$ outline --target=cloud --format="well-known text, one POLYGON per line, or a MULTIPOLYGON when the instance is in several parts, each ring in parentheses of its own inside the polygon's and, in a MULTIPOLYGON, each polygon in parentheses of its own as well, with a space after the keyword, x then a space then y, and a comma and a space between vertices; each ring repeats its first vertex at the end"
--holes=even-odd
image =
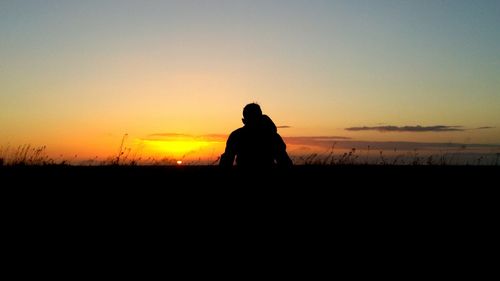
POLYGON ((486 126, 482 127, 474 128, 477 130, 492 129, 496 128, 495 127, 486 126))
POLYGON ((315 147, 315 148, 324 149, 324 151, 330 150, 333 146, 337 149, 350 149, 354 148, 360 150, 366 150, 368 147, 371 150, 385 150, 412 151, 416 149, 421 150, 458 150, 467 148, 469 150, 479 149, 496 150, 500 149, 500 144, 485 144, 443 143, 421 142, 389 141, 372 141, 333 139, 319 139, 316 137, 306 137, 284 137, 287 146, 293 150, 306 150, 306 148, 315 147))
POLYGON ((154 134, 150 134, 145 138, 143 138, 143 140, 154 141, 161 141, 184 140, 201 140, 215 142, 225 141, 227 139, 228 135, 224 134, 213 134, 195 135, 176 133, 152 133, 154 134))
POLYGON ((322 146, 327 146, 329 147, 334 143, 338 141, 352 139, 348 137, 338 136, 297 136, 295 137, 283 137, 284 140, 286 144, 295 145, 317 146, 324 147, 322 146))
POLYGON ((283 125, 281 126, 277 126, 277 128, 290 128, 292 127, 287 125, 283 125))
POLYGON ((368 126, 360 127, 353 127, 345 128, 345 130, 352 131, 367 131, 392 132, 439 132, 462 131, 467 130, 462 127, 464 126, 447 126, 443 125, 429 126, 422 126, 418 125, 416 126, 382 126, 366 127, 368 126))
POLYGON ((185 134, 173 133, 156 133, 152 134, 149 134, 148 137, 166 137, 168 138, 173 137, 171 138, 180 137, 192 137, 192 135, 185 134))

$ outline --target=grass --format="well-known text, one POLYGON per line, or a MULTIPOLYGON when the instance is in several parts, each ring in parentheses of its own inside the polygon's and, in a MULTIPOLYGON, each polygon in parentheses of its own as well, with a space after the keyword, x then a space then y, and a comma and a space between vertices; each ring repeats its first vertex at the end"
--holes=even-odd
POLYGON ((194 161, 178 166, 175 159, 167 158, 142 158, 124 146, 125 136, 116 155, 101 160, 96 157, 79 163, 65 159, 54 160, 47 156, 45 147, 20 146, 13 150, 6 148, 0 148, 0 177, 3 183, 14 183, 18 185, 39 186, 58 186, 65 187, 77 185, 91 189, 97 186, 103 187, 113 194, 110 188, 119 187, 166 187, 175 188, 187 186, 210 188, 249 186, 253 188, 297 186, 316 188, 328 188, 335 186, 339 191, 355 185, 374 188, 392 186, 397 188, 415 185, 426 187, 436 184, 443 187, 463 185, 477 186, 497 181, 500 152, 488 158, 480 157, 459 166, 456 155, 443 153, 424 156, 418 151, 400 153, 394 150, 391 155, 383 151, 360 151, 354 148, 348 151, 336 152, 333 146, 328 153, 293 156, 295 166, 289 169, 275 169, 262 171, 258 173, 251 171, 243 171, 236 168, 225 170, 218 167, 218 158, 211 162, 194 161))
MULTIPOLYGON (((417 150, 400 152, 395 149, 391 151, 383 150, 374 151, 369 145, 365 151, 354 148, 337 152, 334 144, 326 153, 312 153, 305 155, 290 155, 295 165, 334 166, 359 165, 382 166, 446 166, 455 165, 478 166, 500 166, 500 153, 475 155, 466 155, 463 149, 454 152, 422 153, 417 150)), ((177 166, 177 159, 166 157, 158 158, 152 157, 142 158, 140 150, 132 152, 131 148, 125 146, 128 134, 124 134, 121 141, 116 155, 104 159, 94 158, 76 162, 77 154, 71 159, 62 159, 56 160, 47 156, 46 146, 34 147, 30 145, 22 145, 12 150, 8 147, 0 147, 0 166, 33 166, 56 165, 99 166, 177 166)), ((216 157, 209 161, 200 159, 188 161, 184 161, 183 165, 198 166, 214 166, 218 165, 220 157, 216 157)))
POLYGON ((298 165, 326 165, 330 166, 335 165, 369 165, 392 166, 404 165, 405 166, 437 166, 462 165, 471 166, 475 165, 498 166, 500 162, 500 153, 475 155, 475 154, 468 155, 462 151, 456 152, 442 152, 438 153, 420 152, 417 150, 399 152, 395 149, 391 151, 377 150, 376 154, 369 148, 361 153, 355 147, 348 151, 334 153, 334 146, 330 151, 324 154, 314 153, 306 155, 296 156, 292 157, 293 162, 298 165))
POLYGON ((0 148, 0 166, 7 165, 17 166, 22 165, 48 165, 55 164, 55 161, 47 156, 45 152, 46 150, 46 146, 34 147, 30 145, 21 145, 23 146, 18 146, 11 154, 8 146, 5 150, 4 147, 0 148))

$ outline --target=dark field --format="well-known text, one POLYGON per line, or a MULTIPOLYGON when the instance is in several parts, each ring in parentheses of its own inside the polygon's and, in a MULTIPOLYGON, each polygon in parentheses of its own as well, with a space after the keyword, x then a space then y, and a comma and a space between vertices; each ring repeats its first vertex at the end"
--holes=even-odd
POLYGON ((139 237, 147 243, 149 237, 155 237, 156 241, 189 241, 206 245, 222 240, 232 241, 244 237, 282 244, 291 251, 295 242, 289 240, 291 236, 298 241, 303 237, 320 248, 328 241, 345 248, 366 245, 381 247, 377 252, 389 245, 397 248, 400 243, 418 248, 439 245, 458 251, 454 243, 463 243, 462 237, 476 237, 474 241, 481 242, 482 233, 489 234, 496 221, 500 168, 495 166, 312 166, 296 166, 289 170, 255 171, 221 170, 216 166, 4 166, 0 170, 5 216, 10 229, 28 241, 45 233, 59 233, 57 237, 78 237, 79 241, 110 241, 121 241, 120 247, 139 237), (122 241, 122 237, 129 237, 129 241, 122 241))
POLYGON ((52 210, 59 216, 70 210, 71 218, 76 213, 85 216, 91 214, 98 220, 107 220, 112 218, 103 219, 100 214, 114 214, 121 219, 140 215, 141 219, 157 219, 164 220, 163 216, 174 218, 200 216, 217 213, 216 217, 249 216, 257 215, 271 221, 295 217, 309 220, 331 215, 338 219, 362 219, 370 216, 395 217, 406 221, 409 217, 425 215, 430 220, 444 223, 451 218, 470 218, 472 214, 479 214, 474 220, 494 213, 497 205, 500 170, 499 166, 416 166, 348 165, 344 166, 312 165, 295 166, 288 170, 244 171, 236 169, 223 171, 217 166, 74 166, 48 165, 44 166, 0 166, 1 190, 12 194, 3 198, 7 203, 15 206, 13 213, 28 210, 32 214, 42 211, 52 210), (267 218, 267 212, 279 217, 267 218))
POLYGON ((413 166, 405 165, 401 166, 391 165, 299 165, 289 169, 261 170, 240 170, 236 168, 229 170, 223 170, 217 166, 88 166, 53 165, 35 166, 6 166, 0 167, 0 174, 3 186, 26 186, 32 188, 72 187, 83 186, 89 189, 99 188, 104 189, 130 188, 140 190, 183 190, 187 188, 199 190, 218 190, 225 188, 255 190, 286 190, 293 189, 331 191, 349 191, 353 189, 371 189, 384 190, 389 187, 398 190, 419 190, 497 188, 500 174, 500 167, 496 166, 413 166))
POLYGON ((217 166, 48 166, 0 166, 1 190, 13 194, 3 198, 7 204, 13 204, 16 208, 10 209, 14 214, 28 209, 31 215, 41 211, 53 210, 59 216, 69 212, 72 218, 75 213, 85 217, 90 213, 95 219, 104 221, 132 217, 143 220, 202 216, 231 217, 237 220, 245 217, 257 215, 269 222, 297 218, 309 220, 325 219, 329 221, 339 219, 352 222, 369 217, 376 220, 392 217, 405 221, 412 217, 423 216, 437 223, 445 223, 451 219, 481 219, 496 212, 500 174, 499 166, 416 166, 348 165, 344 166, 312 165, 295 166, 288 170, 274 170, 260 171, 222 170, 217 166))

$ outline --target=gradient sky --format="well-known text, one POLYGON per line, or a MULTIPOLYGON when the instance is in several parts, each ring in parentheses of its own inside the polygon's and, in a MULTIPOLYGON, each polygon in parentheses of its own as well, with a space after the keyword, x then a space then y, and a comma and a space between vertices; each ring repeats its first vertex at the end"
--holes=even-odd
POLYGON ((339 136, 368 141, 401 141, 500 144, 500 1, 496 0, 332 1, 270 1, 217 1, 135 1, 77 0, 45 1, 1 0, 0 5, 0 145, 5 147, 23 144, 46 145, 51 154, 110 155, 117 150, 125 132, 130 143, 156 138, 160 134, 167 137, 185 135, 206 141, 205 134, 227 134, 241 126, 241 110, 246 103, 257 101, 277 125, 290 126, 279 130, 283 136, 339 136), (463 126, 458 130, 430 131, 380 130, 385 126, 463 126))

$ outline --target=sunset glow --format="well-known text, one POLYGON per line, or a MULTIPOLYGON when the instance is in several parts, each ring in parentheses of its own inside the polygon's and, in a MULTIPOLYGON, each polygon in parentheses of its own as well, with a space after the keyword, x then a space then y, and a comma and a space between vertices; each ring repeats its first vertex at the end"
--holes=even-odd
POLYGON ((216 161, 223 151, 227 137, 232 131, 242 126, 242 109, 248 103, 257 102, 279 127, 277 132, 286 139, 290 153, 297 155, 327 153, 335 143, 342 142, 342 149, 376 147, 413 147, 439 149, 466 147, 465 152, 473 148, 495 155, 500 148, 500 1, 488 0, 401 1, 381 0, 374 1, 272 0, 211 1, 183 0, 159 1, 98 0, 78 1, 0 1, 0 159, 13 159, 21 146, 44 147, 43 153, 56 161, 96 159, 170 159, 173 166, 179 160, 185 165, 198 159, 216 161))
POLYGON ((202 150, 202 149, 214 144, 214 142, 199 140, 186 139, 184 140, 148 140, 144 141, 146 146, 160 155, 166 154, 171 155, 175 157, 179 157, 187 154, 192 152, 196 152, 202 150))

